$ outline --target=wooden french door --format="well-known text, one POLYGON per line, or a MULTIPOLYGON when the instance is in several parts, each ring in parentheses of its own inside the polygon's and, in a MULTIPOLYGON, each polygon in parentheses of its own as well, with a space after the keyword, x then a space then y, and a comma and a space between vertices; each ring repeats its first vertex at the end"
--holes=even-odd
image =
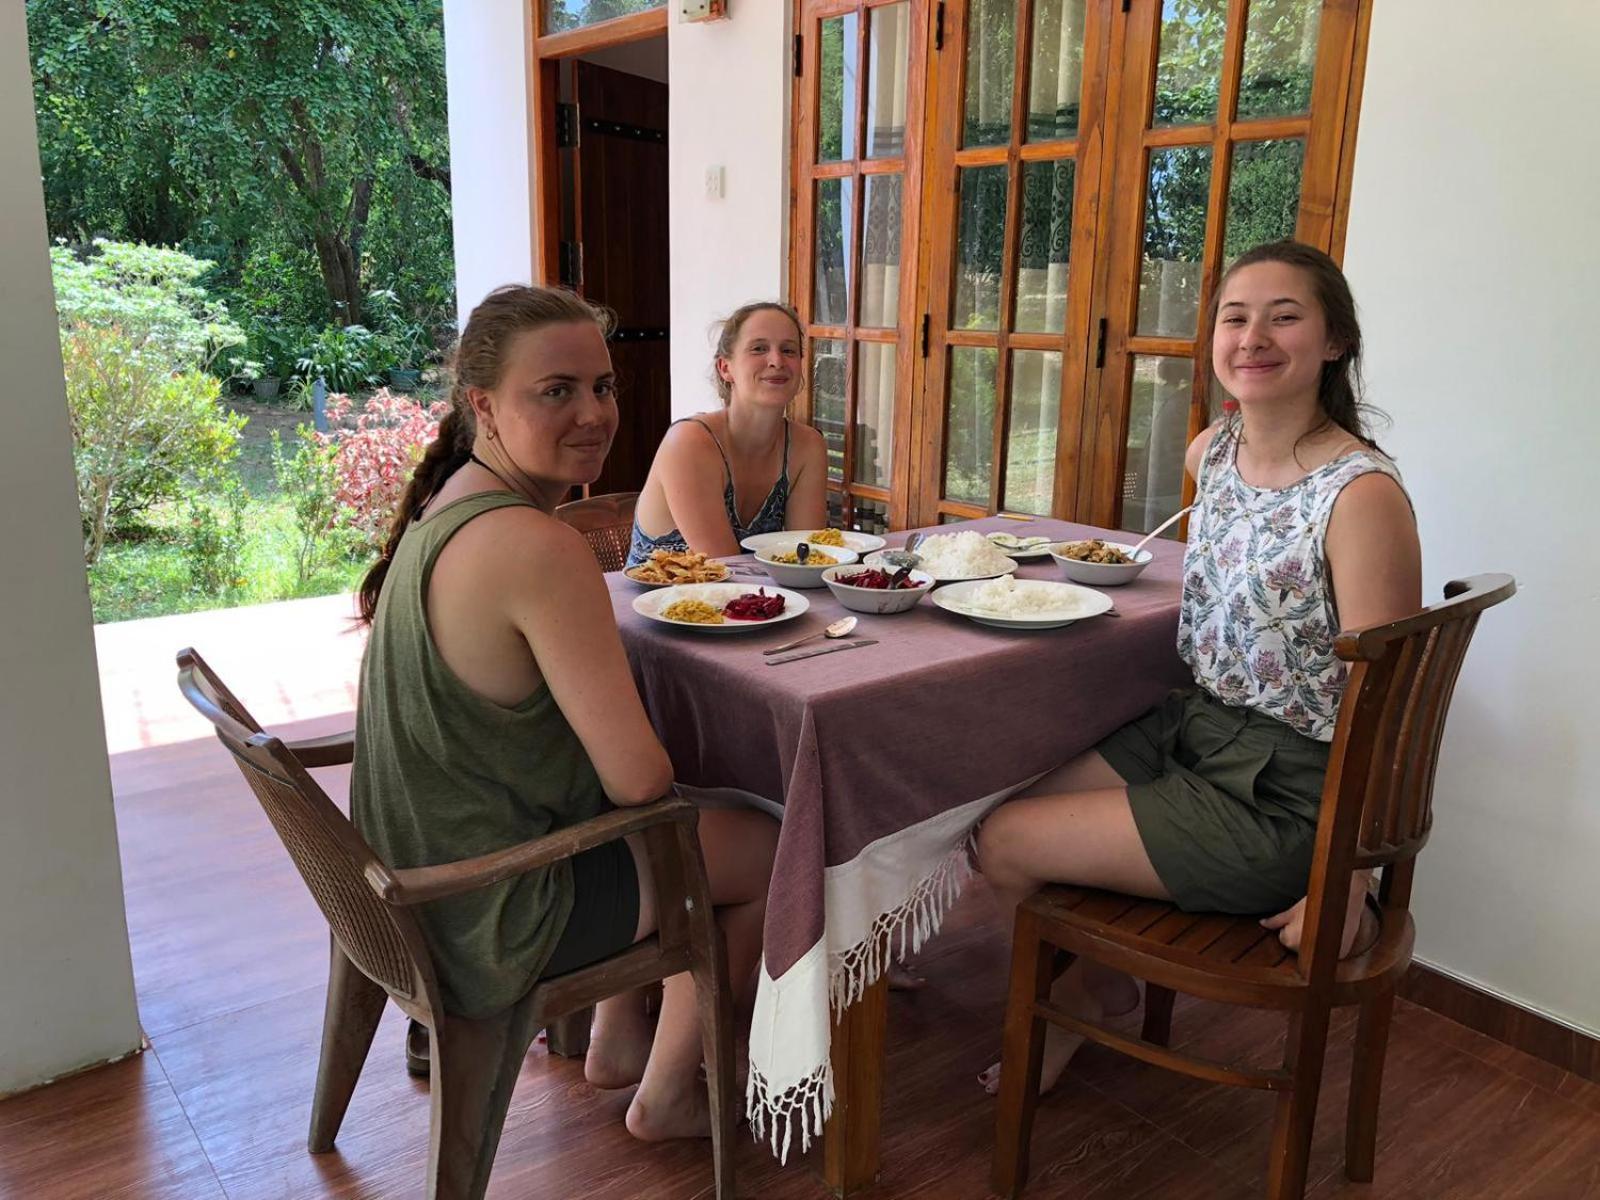
POLYGON ((1133 0, 1122 20, 1114 105, 1118 109, 1106 248, 1093 318, 1105 322, 1104 366, 1089 379, 1075 513, 1092 523, 1147 531, 1179 509, 1193 494, 1182 467, 1186 443, 1218 413, 1223 396, 1213 393, 1203 319, 1225 264, 1257 243, 1293 237, 1339 256, 1358 101, 1357 29, 1371 0, 1133 0))
POLYGON ((1150 528, 1185 502, 1181 452, 1213 406, 1199 324, 1226 261, 1254 243, 1292 235, 1338 254, 1357 102, 1359 25, 1369 0, 800 0, 798 16, 793 285, 813 343, 812 386, 803 411, 830 438, 833 496, 844 520, 865 528, 930 523, 1002 510, 1047 514, 1136 529, 1150 528), (891 139, 877 136, 883 112, 906 113, 891 139), (902 60, 910 65, 906 83, 883 90, 902 60), (891 189, 904 210, 898 224, 887 217, 891 189))
POLYGON ((928 0, 799 0, 797 7, 793 233, 791 267, 792 297, 806 327, 810 360, 802 413, 826 436, 831 518, 868 531, 903 526, 910 506, 912 405, 919 383, 912 330, 918 320, 917 253, 919 234, 928 0))

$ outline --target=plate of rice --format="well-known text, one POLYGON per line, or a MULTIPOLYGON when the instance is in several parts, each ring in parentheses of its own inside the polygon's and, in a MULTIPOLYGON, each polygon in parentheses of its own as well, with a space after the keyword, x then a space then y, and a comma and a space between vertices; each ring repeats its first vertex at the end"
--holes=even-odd
MULTIPOLYGON (((1018 564, 994 545, 979 531, 965 530, 960 532, 930 535, 916 544, 914 552, 921 560, 917 568, 932 576, 940 584, 954 582, 990 579, 1015 572, 1018 564)), ((892 563, 886 567, 879 554, 870 554, 863 561, 866 566, 893 569, 892 563)))
POLYGON ((643 593, 635 598, 632 606, 635 612, 647 619, 677 628, 707 633, 730 633, 768 627, 792 620, 804 614, 809 608, 809 600, 801 593, 769 584, 725 583, 682 584, 643 593), (778 610, 770 616, 747 619, 738 614, 748 611, 756 612, 778 610), (730 602, 741 601, 730 610, 730 602))
POLYGON ((990 580, 956 583, 932 593, 931 600, 936 606, 979 623, 999 628, 1039 630, 1057 628, 1110 611, 1113 606, 1111 599, 1100 591, 1071 584, 1039 580, 1023 580, 1004 576, 990 580))

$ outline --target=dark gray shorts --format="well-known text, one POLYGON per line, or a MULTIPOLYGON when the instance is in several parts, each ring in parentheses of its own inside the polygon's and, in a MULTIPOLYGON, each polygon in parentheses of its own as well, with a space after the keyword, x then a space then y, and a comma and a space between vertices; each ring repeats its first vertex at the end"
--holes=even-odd
POLYGON ((547 978, 566 973, 601 960, 633 944, 640 910, 640 888, 636 865, 626 840, 618 839, 580 853, 572 859, 575 899, 570 918, 540 977, 547 978))

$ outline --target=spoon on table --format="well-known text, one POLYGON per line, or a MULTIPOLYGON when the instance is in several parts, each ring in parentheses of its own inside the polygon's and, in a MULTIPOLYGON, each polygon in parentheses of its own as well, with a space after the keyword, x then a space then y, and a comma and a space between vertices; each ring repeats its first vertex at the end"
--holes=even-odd
POLYGON ((1138 554, 1146 545, 1188 513, 1196 506, 1192 504, 1181 509, 1151 531, 1139 542, 1132 549, 1129 553, 1130 560, 1136 560, 1138 554))
POLYGON ((894 567, 908 569, 920 566, 922 561, 921 557, 913 552, 925 535, 920 532, 913 532, 908 535, 902 550, 881 550, 878 556, 880 561, 894 567))
POLYGON ((853 616, 846 616, 830 624, 822 631, 808 635, 763 651, 763 655, 771 655, 789 650, 819 638, 837 639, 848 636, 857 626, 857 618, 853 616))

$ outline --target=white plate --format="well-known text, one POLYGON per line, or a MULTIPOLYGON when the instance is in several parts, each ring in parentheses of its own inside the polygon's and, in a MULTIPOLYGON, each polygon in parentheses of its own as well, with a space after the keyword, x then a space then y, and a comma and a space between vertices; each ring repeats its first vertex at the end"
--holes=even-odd
MULTIPOLYGON (((622 571, 625 578, 637 586, 651 589, 678 586, 696 586, 694 585, 676 584, 672 582, 653 582, 637 578, 632 572, 640 568, 627 568, 622 571)), ((726 563, 721 563, 725 573, 720 580, 706 582, 721 582, 731 578, 732 572, 726 563)))
POLYGON ((1050 548, 1053 542, 1047 539, 1034 548, 1025 550, 1010 549, 993 541, 993 534, 985 535, 995 550, 1017 561, 1025 561, 1046 558, 1050 557, 1050 548))
MULTIPOLYGON (((741 540, 740 545, 747 551, 768 556, 774 551, 781 552, 791 550, 801 541, 809 541, 812 530, 784 530, 771 533, 750 535, 741 540)), ((845 547, 859 555, 880 549, 886 545, 885 538, 848 530, 841 530, 846 543, 845 547)), ((826 550, 828 546, 816 542, 818 548, 826 550)))
POLYGON ((685 584, 654 589, 643 593, 635 598, 632 605, 635 612, 651 620, 676 629, 707 633, 732 633, 772 627, 801 616, 809 609, 809 601, 805 596, 795 591, 757 582, 725 583, 685 584), (785 610, 777 617, 763 621, 745 621, 726 618, 722 624, 701 624, 671 620, 660 615, 662 609, 676 601, 684 599, 699 599, 719 608, 736 597, 764 588, 768 595, 779 594, 785 598, 785 610))
MULTIPOLYGON (((980 581, 1014 573, 1018 565, 1016 560, 1007 558, 1005 566, 992 572, 975 575, 942 575, 931 573, 936 583, 943 584, 968 581, 980 581)), ((897 568, 883 560, 880 554, 874 553, 866 556, 862 561, 863 565, 892 571, 897 568)), ((926 570, 925 566, 919 569, 926 570)))
POLYGON ((1060 598, 1060 607, 1025 617, 1005 615, 969 606, 966 601, 983 581, 956 583, 932 592, 931 599, 936 606, 984 625, 1008 629, 1037 630, 1057 628, 1110 611, 1114 604, 1109 597, 1095 590, 1070 584, 1036 580, 1016 580, 1017 589, 1054 595, 1060 598))

